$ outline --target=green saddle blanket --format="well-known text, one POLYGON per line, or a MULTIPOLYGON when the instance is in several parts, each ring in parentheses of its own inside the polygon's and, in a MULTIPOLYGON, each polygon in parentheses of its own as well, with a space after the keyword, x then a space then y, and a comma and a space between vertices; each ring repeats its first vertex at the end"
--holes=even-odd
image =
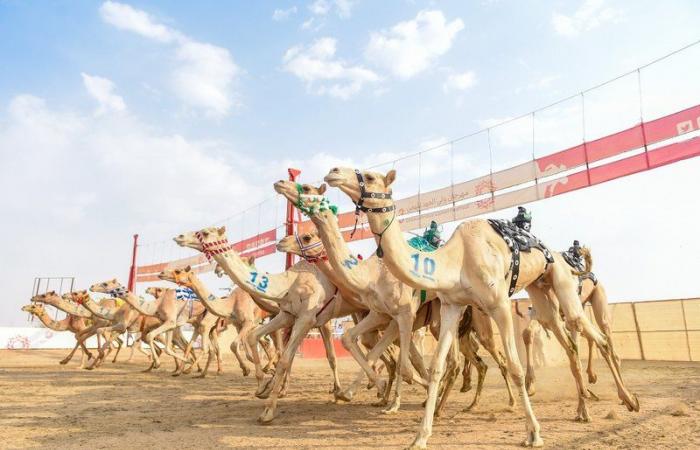
POLYGON ((410 246, 418 250, 428 252, 434 252, 437 248, 430 244, 424 237, 420 236, 415 236, 410 239, 407 242, 410 246))

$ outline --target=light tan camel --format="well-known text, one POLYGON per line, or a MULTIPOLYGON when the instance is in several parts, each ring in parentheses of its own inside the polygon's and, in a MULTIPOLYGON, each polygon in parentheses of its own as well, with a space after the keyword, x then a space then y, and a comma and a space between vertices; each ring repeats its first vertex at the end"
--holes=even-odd
MULTIPOLYGON (((44 294, 40 294, 36 295, 31 298, 31 303, 41 303, 51 305, 58 309, 63 311, 71 317, 81 318, 88 320, 92 319, 92 314, 86 309, 79 305, 69 301, 61 297, 55 291, 51 291, 44 294)), ((100 324, 96 325, 94 320, 89 324, 84 321, 85 327, 75 333, 76 340, 76 344, 70 353, 59 363, 65 366, 73 357, 78 348, 87 348, 85 342, 90 336, 94 335, 96 330, 100 324)), ((84 362, 80 368, 85 368, 84 362)), ((92 359, 92 355, 89 351, 90 359, 92 359)))
POLYGON ((353 313, 356 309, 343 300, 337 289, 316 266, 305 261, 298 262, 287 271, 275 274, 261 273, 238 254, 228 242, 224 227, 219 228, 211 227, 199 231, 179 235, 174 240, 178 245, 192 248, 204 253, 208 259, 213 258, 236 284, 250 294, 274 301, 279 304, 280 312, 271 321, 253 330, 246 338, 252 352, 258 385, 255 395, 261 398, 268 397, 265 409, 257 420, 262 423, 268 423, 274 419, 277 403, 283 382, 289 371, 298 346, 311 328, 319 327, 324 341, 334 380, 333 392, 336 396, 341 389, 336 366, 335 353, 332 342, 332 331, 328 322, 333 317, 340 317, 353 313), (275 373, 271 381, 263 384, 264 374, 256 344, 261 337, 281 328, 292 328, 288 342, 277 365, 275 373))
MULTIPOLYGON (((204 370, 198 369, 201 373, 195 378, 205 378, 208 373, 209 367, 213 358, 217 359, 217 374, 222 373, 222 359, 218 341, 219 333, 218 326, 219 318, 208 312, 191 317, 188 322, 194 326, 194 331, 185 349, 183 359, 188 360, 192 354, 194 357, 189 367, 181 366, 177 363, 176 364, 179 368, 172 374, 177 377, 182 373, 189 374, 194 366, 199 366, 199 362, 202 356, 207 355, 207 360, 204 370), (199 336, 201 336, 202 351, 198 355, 194 355, 194 344, 199 336)), ((159 287, 148 287, 145 292, 155 298, 159 307, 156 310, 164 307, 162 295, 167 291, 167 288, 159 287)), ((156 314, 152 317, 159 317, 163 315, 156 314)), ((167 340, 168 332, 160 334, 165 335, 167 340)), ((161 326, 163 322, 159 319, 161 326)))
MULTIPOLYGON (((181 286, 187 287, 193 290, 213 317, 229 319, 235 327, 238 335, 233 341, 230 348, 236 357, 244 376, 248 375, 250 370, 245 364, 244 360, 239 351, 239 340, 243 342, 246 356, 252 361, 252 356, 245 340, 249 332, 256 326, 260 324, 263 318, 263 313, 254 302, 250 294, 239 288, 234 289, 229 296, 222 298, 214 296, 189 266, 182 269, 171 269, 163 271, 159 275, 160 279, 173 282, 181 286)), ((264 339, 260 339, 260 343, 268 358, 268 369, 274 361, 275 355, 274 349, 270 349, 270 344, 264 339)))
MULTIPOLYGON (((38 303, 33 303, 22 307, 22 311, 28 312, 35 316, 41 321, 43 325, 52 330, 57 332, 68 331, 72 332, 76 337, 77 343, 75 347, 80 346, 82 350, 81 364, 80 368, 85 368, 88 361, 92 358, 92 354, 85 345, 83 341, 77 339, 78 334, 87 328, 84 318, 76 316, 70 315, 59 321, 52 320, 46 312, 42 304, 38 303)), ((62 360, 60 364, 65 364, 62 360)), ((70 356, 72 357, 73 350, 70 356)))
MULTIPOLYGON (((161 363, 155 348, 155 337, 165 333, 166 344, 163 351, 168 355, 176 359, 177 363, 175 374, 179 374, 188 360, 174 351, 172 344, 173 332, 181 326, 197 319, 207 311, 199 302, 192 302, 177 300, 175 289, 167 289, 154 302, 149 302, 144 299, 133 294, 116 280, 112 279, 104 282, 92 284, 89 291, 114 295, 123 300, 138 313, 156 317, 162 322, 159 327, 146 334, 146 342, 151 349, 152 363, 147 371, 159 368, 161 363)), ((208 336, 202 336, 203 340, 208 340, 208 336)))
MULTIPOLYGON (((444 246, 431 253, 415 250, 406 243, 397 220, 390 186, 397 175, 393 169, 385 175, 375 172, 363 172, 345 168, 333 168, 325 178, 330 185, 341 189, 357 205, 358 211, 367 212, 369 225, 378 246, 377 252, 397 278, 417 289, 436 290, 441 300, 441 330, 437 348, 433 357, 428 399, 420 429, 412 444, 412 448, 426 448, 428 439, 431 434, 438 384, 444 370, 446 354, 455 338, 461 313, 466 305, 478 306, 493 318, 499 328, 512 380, 519 389, 526 418, 527 436, 523 445, 541 447, 540 427, 533 411, 524 381, 524 374, 517 355, 509 295, 511 264, 514 255, 505 241, 486 220, 472 220, 461 223, 444 246)), ((554 262, 549 264, 543 252, 533 251, 519 254, 519 275, 512 291, 526 289, 538 309, 557 312, 560 305, 570 329, 581 329, 585 336, 592 336, 609 366, 618 387, 618 395, 630 410, 638 410, 638 401, 625 387, 617 364, 603 335, 588 320, 577 297, 576 286, 566 263, 560 255, 554 254, 554 262), (552 299, 548 299, 547 292, 551 287, 560 303, 552 308, 552 299)), ((554 329, 558 339, 565 342, 567 333, 562 325, 554 329)), ((579 396, 579 413, 585 406, 585 401, 579 396)), ((570 357, 572 372, 579 359, 570 357)), ((584 386, 578 386, 579 394, 585 390, 584 386)))
MULTIPOLYGON (((370 366, 382 348, 375 348, 367 360, 356 343, 357 337, 363 333, 385 327, 393 321, 398 325, 384 332, 389 333, 398 331, 402 349, 400 366, 404 368, 403 378, 411 383, 415 376, 408 362, 409 355, 421 378, 416 378, 423 386, 427 377, 422 358, 412 342, 413 331, 426 325, 423 320, 416 320, 417 312, 423 304, 436 298, 435 294, 417 291, 397 279, 376 255, 359 261, 350 250, 341 233, 335 212, 323 195, 327 189, 325 183, 318 187, 282 180, 275 183, 274 189, 309 217, 316 226, 317 233, 312 231, 301 236, 287 237, 283 242, 296 253, 303 256, 310 251, 325 255, 333 270, 337 285, 355 293, 358 298, 370 311, 369 315, 343 335, 343 342, 373 382, 377 382, 376 377, 370 366)), ((464 342, 460 343, 464 355, 472 360, 478 367, 482 387, 486 364, 476 357, 476 349, 472 347, 473 341, 465 335, 464 342)), ((470 321, 470 326, 480 326, 484 333, 491 331, 490 347, 495 359, 499 362, 499 354, 494 345, 490 321, 470 321)), ((397 383, 394 403, 384 412, 395 412, 400 406, 400 383, 397 383)), ((512 405, 514 401, 508 379, 504 377, 509 391, 512 405)), ((439 326, 430 328, 437 339, 439 335, 439 326)), ((478 389, 471 409, 476 403, 480 389, 478 389)), ((450 368, 456 365, 456 361, 450 361, 450 368)), ((501 364, 504 375, 506 366, 501 364)), ((455 381, 448 378, 448 385, 455 381)), ((356 381, 362 379, 362 371, 356 381)))
MULTIPOLYGON (((585 262, 585 267, 582 273, 571 267, 572 276, 578 278, 578 288, 579 296, 582 306, 590 302, 596 323, 605 336, 612 352, 617 357, 614 351, 614 344, 611 327, 612 321, 610 316, 607 295, 603 285, 592 273, 593 260, 590 250, 586 247, 582 247, 579 251, 585 262)), ((527 367, 525 381, 530 395, 534 395, 534 383, 535 379, 534 366, 534 355, 532 347, 533 341, 533 321, 539 319, 536 309, 525 316, 521 313, 516 302, 516 313, 520 316, 529 320, 527 327, 523 331, 523 339, 526 351, 527 367)), ((587 374, 589 383, 597 382, 597 376, 593 368, 593 348, 595 341, 587 336, 588 346, 587 374)), ((577 344, 577 333, 573 334, 572 340, 577 344)), ((539 322, 548 331, 548 324, 539 322)), ((550 291, 549 295, 556 295, 550 291)))

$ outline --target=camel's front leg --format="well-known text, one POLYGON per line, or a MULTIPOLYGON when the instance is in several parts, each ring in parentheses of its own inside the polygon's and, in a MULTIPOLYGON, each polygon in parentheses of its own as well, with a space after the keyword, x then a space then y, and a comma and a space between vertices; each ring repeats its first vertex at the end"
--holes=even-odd
POLYGON ((112 363, 116 363, 117 358, 119 353, 123 346, 124 342, 120 337, 117 337, 117 341, 118 345, 116 352, 113 358, 112 363))
POLYGON ((260 337, 271 333, 280 329, 294 325, 294 317, 290 314, 284 311, 280 311, 270 322, 255 328, 247 335, 246 340, 251 350, 255 366, 255 370, 258 387, 255 394, 258 398, 266 398, 269 394, 269 383, 263 384, 264 374, 260 360, 257 343, 260 337))
POLYGON ((432 426, 436 404, 439 385, 444 372, 447 355, 454 340, 457 332, 457 326, 462 314, 461 313, 463 308, 457 305, 448 304, 443 302, 441 305, 441 316, 440 335, 436 349, 432 359, 428 391, 428 397, 425 404, 424 414, 419 431, 410 448, 419 449, 423 449, 427 448, 427 441, 432 433, 432 426))
MULTIPOLYGON (((159 356, 154 349, 155 344, 154 342, 156 337, 173 329, 177 326, 174 321, 166 321, 158 327, 147 334, 146 339, 152 351, 152 369, 158 369, 161 364, 159 356)), ((166 341, 163 351, 174 358, 186 363, 186 360, 173 352, 169 347, 169 341, 166 341)))
MULTIPOLYGON (((59 361, 60 366, 61 365, 66 365, 73 358, 74 354, 81 345, 81 341, 79 340, 78 339, 74 347, 70 352, 63 360, 59 361)), ((81 367, 82 369, 84 364, 81 361, 81 367)), ((83 354, 85 354, 85 350, 83 350, 83 354)))
POLYGON ((326 322, 318 327, 324 344, 327 359, 332 372, 334 385, 331 392, 334 396, 336 401, 338 400, 337 395, 342 390, 337 369, 336 355, 333 340, 333 330, 330 322, 326 322))
POLYGON ((314 313, 310 312, 303 316, 297 318, 292 328, 291 334, 286 347, 283 352, 272 381, 271 392, 267 401, 263 413, 259 416, 258 421, 263 424, 271 422, 274 419, 281 385, 291 367, 294 356, 301 341, 313 326, 315 321, 314 313))
POLYGON ((378 382, 378 377, 369 360, 370 355, 374 355, 376 360, 383 352, 385 348, 393 342, 398 332, 398 326, 393 320, 387 329, 380 342, 385 341, 385 346, 379 352, 371 353, 380 346, 379 342, 366 357, 360 348, 357 342, 358 337, 363 334, 374 330, 380 328, 390 321, 390 317, 371 311, 368 315, 361 320, 356 326, 351 328, 343 334, 341 340, 343 345, 352 355, 362 369, 358 374, 354 382, 347 388, 338 394, 337 398, 346 401, 351 401, 355 391, 363 379, 363 372, 367 375, 371 382, 376 385, 380 393, 384 394, 385 385, 378 382), (389 328, 392 329, 390 333, 389 328))

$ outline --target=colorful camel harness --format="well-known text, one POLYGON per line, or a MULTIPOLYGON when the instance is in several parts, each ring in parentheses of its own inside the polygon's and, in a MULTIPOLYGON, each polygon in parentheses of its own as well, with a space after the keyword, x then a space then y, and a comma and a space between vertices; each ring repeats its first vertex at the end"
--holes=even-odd
POLYGON ((202 250, 205 256, 210 263, 213 255, 222 254, 226 253, 233 249, 233 246, 229 244, 227 238, 220 240, 212 242, 204 242, 204 236, 201 231, 197 231, 195 235, 199 242, 202 246, 202 250))
POLYGON ((580 255, 575 254, 573 251, 569 250, 561 253, 564 260, 573 268, 578 271, 578 295, 581 295, 583 286, 583 282, 587 279, 591 280, 596 287, 598 283, 598 280, 595 274, 591 272, 585 270, 585 265, 580 255))
POLYGON ((494 229, 504 240, 510 249, 512 254, 512 258, 509 271, 511 275, 510 284, 508 294, 509 297, 513 295, 515 291, 520 269, 520 252, 530 252, 532 248, 539 250, 544 254, 546 261, 545 266, 540 277, 545 274, 550 264, 555 261, 551 253, 542 242, 530 233, 518 227, 510 221, 499 219, 488 219, 489 223, 494 229))

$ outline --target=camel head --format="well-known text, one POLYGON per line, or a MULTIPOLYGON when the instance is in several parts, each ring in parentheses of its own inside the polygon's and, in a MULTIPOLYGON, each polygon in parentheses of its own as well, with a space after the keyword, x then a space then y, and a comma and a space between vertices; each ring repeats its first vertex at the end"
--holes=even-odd
POLYGON ((62 298, 54 291, 50 291, 43 294, 40 294, 36 295, 31 298, 31 302, 43 303, 47 303, 60 300, 62 298))
POLYGON ((384 175, 378 172, 368 171, 359 171, 349 168, 336 167, 330 170, 323 180, 331 186, 338 188, 351 198, 356 205, 360 204, 366 208, 381 208, 386 207, 392 204, 390 197, 392 191, 390 186, 394 181, 396 177, 396 171, 392 169, 384 175), (379 198, 375 198, 372 194, 379 194, 379 198), (381 194, 388 194, 388 198, 381 194))
POLYGON ((31 303, 33 304, 26 305, 21 308, 22 311, 30 313, 36 315, 40 315, 45 313, 44 306, 38 303, 31 303))
POLYGON ((63 294, 62 298, 67 301, 71 301, 78 304, 82 304, 84 300, 88 298, 89 294, 87 290, 83 290, 79 291, 74 291, 63 294))
POLYGON ((324 248, 317 230, 313 230, 302 234, 296 234, 282 238, 276 245, 277 250, 283 252, 292 253, 312 262, 325 257, 325 248, 324 248))
POLYGON ((159 287, 148 287, 145 291, 145 293, 152 296, 157 299, 158 298, 159 298, 166 289, 167 288, 159 287))
POLYGON ((208 227, 198 231, 181 234, 173 239, 179 246, 192 248, 205 254, 208 260, 211 260, 212 255, 224 253, 228 251, 232 248, 227 239, 225 226, 220 227, 208 227))
POLYGON ((192 280, 196 274, 192 270, 189 265, 184 268, 171 269, 167 269, 161 272, 158 276, 161 280, 169 281, 185 287, 192 287, 192 280))
POLYGON ((326 191, 326 185, 322 184, 318 187, 308 184, 302 184, 286 180, 280 180, 274 184, 275 191, 282 195, 297 208, 307 216, 311 216, 326 210, 330 210, 337 215, 337 208, 328 201, 323 195, 326 191))
POLYGON ((118 296, 122 294, 127 292, 126 288, 114 278, 114 279, 99 283, 94 284, 88 289, 92 292, 109 294, 114 296, 118 296))

